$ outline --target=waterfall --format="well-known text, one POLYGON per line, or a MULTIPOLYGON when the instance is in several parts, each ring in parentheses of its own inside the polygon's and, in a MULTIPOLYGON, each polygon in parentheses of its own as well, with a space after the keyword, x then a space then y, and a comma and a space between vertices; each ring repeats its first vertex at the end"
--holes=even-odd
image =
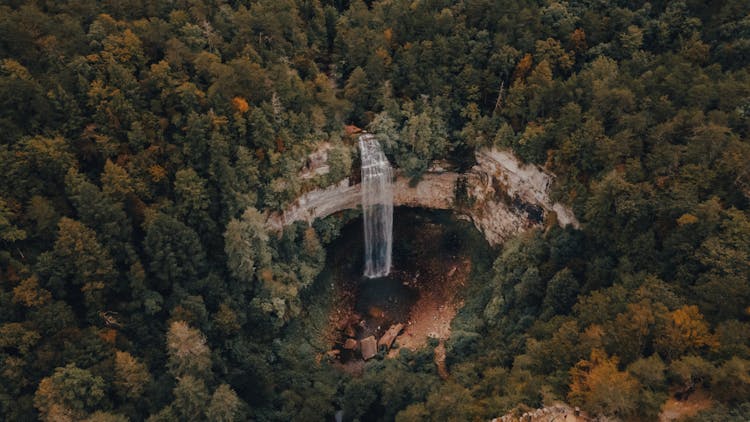
POLYGON ((392 170, 389 162, 376 138, 370 134, 364 134, 359 137, 359 147, 361 155, 362 195, 362 206, 364 217, 365 255, 365 262, 364 275, 369 278, 383 277, 389 274, 391 265, 393 206, 392 170))

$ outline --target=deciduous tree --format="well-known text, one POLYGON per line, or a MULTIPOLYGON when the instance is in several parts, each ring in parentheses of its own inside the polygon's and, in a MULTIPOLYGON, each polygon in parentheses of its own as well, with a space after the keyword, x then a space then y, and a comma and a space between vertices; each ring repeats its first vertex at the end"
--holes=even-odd
POLYGON ((705 321, 703 316, 695 305, 689 305, 680 308, 666 315, 665 320, 660 327, 654 343, 657 351, 670 361, 688 353, 695 353, 709 349, 716 349, 718 345, 717 337, 711 333, 709 326, 705 321))
POLYGON ((128 352, 115 351, 115 377, 114 384, 117 391, 120 396, 126 399, 136 399, 141 396, 146 386, 150 382, 151 377, 146 365, 140 362, 128 352))
POLYGON ((175 321, 170 324, 166 337, 169 360, 167 365, 171 373, 176 377, 181 377, 185 375, 189 375, 201 378, 207 377, 211 372, 211 357, 210 350, 206 343, 206 339, 200 331, 194 328, 189 327, 187 323, 183 321, 175 321))
POLYGON ((214 392, 212 396, 206 412, 206 416, 210 422, 232 422, 241 420, 242 416, 242 402, 230 386, 226 384, 221 384, 214 392))
POLYGON ((63 367, 56 368, 53 375, 43 378, 39 384, 34 397, 34 403, 44 420, 52 421, 61 420, 57 417, 66 416, 72 419, 82 419, 90 412, 99 408, 106 403, 106 386, 104 380, 100 377, 92 375, 90 371, 76 367, 74 363, 63 367))
POLYGON ((637 409, 637 395, 639 387, 639 383, 626 372, 618 371, 618 359, 614 357, 609 358, 603 350, 593 350, 589 360, 580 360, 571 371, 571 378, 570 391, 567 398, 573 403, 581 406, 594 414, 611 416, 626 417, 635 413, 637 409))

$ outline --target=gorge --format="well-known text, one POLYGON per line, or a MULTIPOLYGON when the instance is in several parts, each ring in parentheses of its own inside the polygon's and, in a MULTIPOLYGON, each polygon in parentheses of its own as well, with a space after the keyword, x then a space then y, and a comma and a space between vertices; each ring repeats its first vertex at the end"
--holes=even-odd
MULTIPOLYGON (((328 354, 351 370, 362 360, 368 360, 385 349, 388 356, 396 356, 401 348, 417 350, 433 339, 441 344, 450 338, 452 321, 463 305, 462 293, 477 275, 471 268, 489 266, 483 253, 520 233, 535 227, 552 224, 578 227, 579 223, 569 208, 551 200, 549 190, 554 176, 537 166, 524 164, 510 152, 497 149, 485 149, 475 152, 475 165, 465 172, 447 170, 449 163, 436 162, 419 180, 411 180, 398 170, 394 173, 374 134, 365 134, 358 137, 361 164, 352 168, 352 175, 324 188, 312 190, 300 196, 284 211, 267 215, 266 226, 270 231, 281 231, 284 227, 300 221, 309 223, 348 210, 362 209, 362 218, 344 218, 345 226, 330 249, 332 255, 320 284, 328 287, 308 305, 327 303, 330 320, 327 329, 309 328, 317 337, 330 339, 328 354), (357 169, 361 172, 361 181, 356 182, 357 169), (388 350, 394 341, 398 350, 388 350)), ((319 174, 328 169, 326 146, 316 149, 313 166, 307 166, 306 171, 319 174)), ((435 358, 439 368, 443 365, 443 358, 435 358)))

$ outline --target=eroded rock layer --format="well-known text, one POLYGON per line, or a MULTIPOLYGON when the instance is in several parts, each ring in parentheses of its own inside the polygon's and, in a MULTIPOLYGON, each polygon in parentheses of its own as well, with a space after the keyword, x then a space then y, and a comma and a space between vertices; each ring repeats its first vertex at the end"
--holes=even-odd
MULTIPOLYGON (((535 165, 523 164, 510 152, 497 149, 487 149, 476 152, 477 164, 467 173, 439 171, 425 173, 419 182, 412 186, 409 179, 398 174, 394 183, 394 206, 418 207, 436 209, 450 209, 470 219, 492 245, 500 244, 511 236, 535 226, 541 225, 553 212, 560 226, 572 225, 578 228, 578 223, 571 209, 562 204, 552 202, 549 196, 549 188, 554 176, 535 165), (461 184, 466 189, 456 189, 461 184)), ((306 221, 311 224, 316 218, 323 218, 340 211, 359 207, 361 200, 361 184, 351 184, 348 178, 324 189, 313 190, 299 197, 295 203, 283 212, 269 215, 267 221, 269 229, 277 231, 296 221, 306 221)))

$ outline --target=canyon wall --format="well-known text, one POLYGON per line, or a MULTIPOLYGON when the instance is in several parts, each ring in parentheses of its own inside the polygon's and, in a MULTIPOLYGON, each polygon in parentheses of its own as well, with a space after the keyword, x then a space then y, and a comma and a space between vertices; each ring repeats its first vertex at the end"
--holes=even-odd
MULTIPOLYGON (((570 209, 559 203, 553 203, 549 197, 549 189, 553 176, 537 166, 521 163, 512 153, 497 149, 487 149, 476 152, 476 164, 469 172, 461 173, 446 171, 436 171, 425 173, 418 183, 412 185, 408 178, 398 174, 394 183, 394 206, 418 207, 451 210, 468 219, 482 232, 490 244, 497 245, 514 235, 535 226, 541 225, 553 212, 558 224, 578 227, 579 223, 570 209), (465 192, 457 201, 455 188, 459 183, 466 187, 465 192)), ((343 210, 357 208, 361 201, 361 186, 346 179, 326 188, 308 192, 298 198, 292 205, 282 212, 270 214, 267 219, 267 228, 277 231, 296 221, 305 221, 311 223, 317 218, 322 218, 343 210)))

